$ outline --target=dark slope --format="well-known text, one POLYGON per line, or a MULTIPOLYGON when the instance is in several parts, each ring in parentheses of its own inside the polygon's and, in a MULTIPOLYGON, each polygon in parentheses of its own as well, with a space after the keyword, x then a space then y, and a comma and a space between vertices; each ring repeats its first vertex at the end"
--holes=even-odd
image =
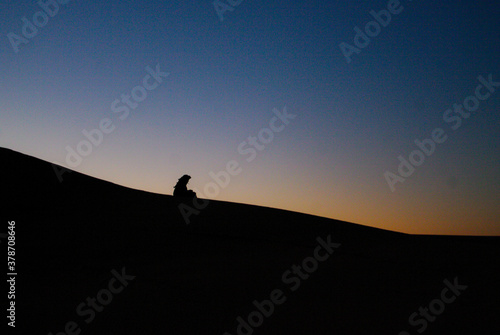
POLYGON ((499 311, 500 293, 497 286, 500 282, 500 239, 483 237, 412 236, 298 213, 254 206, 213 201, 186 225, 172 197, 129 189, 74 172, 64 175, 64 182, 59 182, 50 163, 0 148, 0 171, 2 190, 11 197, 2 206, 0 233, 6 231, 7 219, 16 221, 17 305, 16 333, 58 334, 70 320, 76 322, 82 334, 237 334, 237 317, 247 318, 256 308, 251 302, 269 299, 272 290, 281 289, 286 299, 252 334, 398 334, 403 330, 416 335, 418 327, 408 325, 408 316, 440 296, 445 279, 469 286, 425 329, 425 334, 497 334, 500 330, 496 317, 499 311), (292 284, 281 281, 283 273, 314 254, 318 236, 325 240, 329 237, 342 245, 292 292, 292 284), (77 314, 77 306, 107 287, 114 271, 121 271, 136 277, 90 320, 90 314, 77 314))

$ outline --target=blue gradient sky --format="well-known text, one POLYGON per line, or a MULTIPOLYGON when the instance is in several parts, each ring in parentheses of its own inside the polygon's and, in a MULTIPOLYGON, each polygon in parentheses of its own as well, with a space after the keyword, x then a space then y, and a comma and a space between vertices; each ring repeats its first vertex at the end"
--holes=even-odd
POLYGON ((362 28, 374 18, 368 13, 387 8, 388 1, 243 1, 220 20, 211 1, 69 1, 16 53, 8 38, 9 32, 22 36, 23 16, 33 23, 33 15, 42 8, 34 1, 1 1, 0 42, 0 145, 66 166, 66 146, 74 148, 85 138, 81 131, 97 128, 102 119, 109 118, 115 127, 74 170, 133 188, 171 195, 177 179, 185 173, 192 175, 189 185, 203 195, 205 186, 212 180, 208 173, 223 170, 228 162, 235 159, 243 170, 212 198, 287 209, 408 233, 500 235, 499 183, 500 169, 500 87, 454 131, 442 118, 445 111, 474 93, 480 75, 500 82, 500 43, 499 5, 489 1, 401 1, 402 10, 348 64, 338 45, 343 42, 354 45, 355 26, 362 28), (442 128, 448 137, 411 175, 392 192, 383 174, 387 171, 397 173, 400 155, 406 158, 417 148, 413 140, 429 138, 434 128, 442 128), (142 83, 148 66, 154 69, 157 65, 169 75, 123 120, 110 108, 113 101, 142 83), (275 108, 282 112, 285 106, 289 114, 296 115, 250 163, 238 150, 238 145, 268 126, 275 108))

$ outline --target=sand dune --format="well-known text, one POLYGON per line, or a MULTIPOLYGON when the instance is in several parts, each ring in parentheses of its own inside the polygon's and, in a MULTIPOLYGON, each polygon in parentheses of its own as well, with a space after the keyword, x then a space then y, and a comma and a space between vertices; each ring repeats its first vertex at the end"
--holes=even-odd
MULTIPOLYGON (((499 334, 500 330, 497 320, 500 298, 500 237, 417 236, 397 233, 346 222, 281 210, 214 200, 186 225, 172 196, 134 190, 74 172, 65 175, 64 182, 59 182, 50 163, 6 149, 0 149, 2 189, 9 199, 2 204, 0 233, 5 233, 8 219, 16 223, 16 334, 153 334, 401 334, 418 334, 419 329, 423 334, 499 334)), ((4 254, 6 238, 1 238, 4 254)))

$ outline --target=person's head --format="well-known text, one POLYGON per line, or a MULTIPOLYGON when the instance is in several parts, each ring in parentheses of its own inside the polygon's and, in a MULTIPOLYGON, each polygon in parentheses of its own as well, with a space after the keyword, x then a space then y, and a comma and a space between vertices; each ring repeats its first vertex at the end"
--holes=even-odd
POLYGON ((186 185, 191 177, 188 175, 184 175, 178 180, 177 185, 186 185))

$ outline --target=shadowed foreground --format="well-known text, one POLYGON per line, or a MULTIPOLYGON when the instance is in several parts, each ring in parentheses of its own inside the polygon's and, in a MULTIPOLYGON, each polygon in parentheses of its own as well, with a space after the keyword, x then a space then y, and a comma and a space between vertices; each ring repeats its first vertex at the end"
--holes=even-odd
MULTIPOLYGON (((74 172, 63 174, 64 182, 59 183, 50 163, 0 148, 2 186, 9 199, 2 207, 0 234, 6 232, 8 219, 16 222, 16 261, 17 265, 15 334, 71 334, 81 330, 81 334, 339 334, 399 334, 400 330, 416 335, 426 324, 425 334, 495 334, 500 332, 498 320, 500 295, 500 237, 458 237, 406 235, 335 220, 275 209, 217 201, 213 201, 186 225, 173 197, 130 189, 74 172), (420 308, 430 308, 428 319, 418 314, 420 308), (458 282, 461 289, 446 289, 445 279, 452 286, 458 282), (327 248, 329 237, 341 246, 327 248), (238 326, 242 320, 259 325, 238 326), (415 311, 414 326, 407 320, 415 311), (294 273, 293 265, 302 266, 300 272, 294 273), (272 307, 263 300, 275 300, 272 307), (254 301, 264 311, 259 313, 254 301)), ((1 239, 4 256, 6 239, 1 239)))

